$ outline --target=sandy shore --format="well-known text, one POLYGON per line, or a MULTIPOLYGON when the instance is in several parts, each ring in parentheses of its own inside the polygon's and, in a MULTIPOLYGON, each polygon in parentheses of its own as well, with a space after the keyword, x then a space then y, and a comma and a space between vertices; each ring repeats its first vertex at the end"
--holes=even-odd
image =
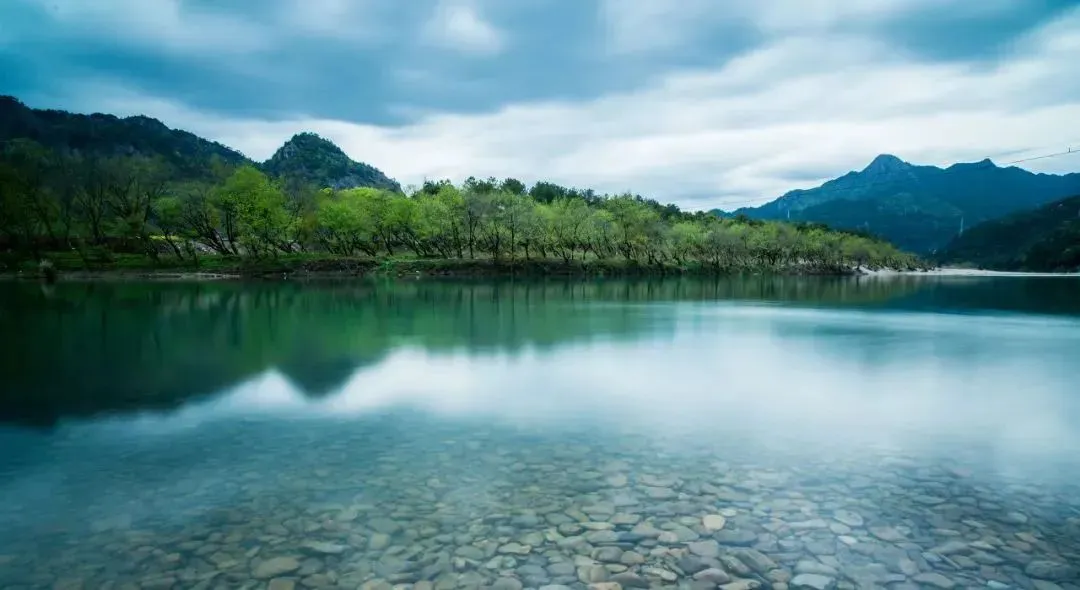
POLYGON ((952 276, 959 277, 1051 277, 1080 278, 1080 273, 1046 273, 998 271, 962 268, 949 268, 945 267, 924 271, 899 271, 888 269, 872 270, 864 268, 860 269, 865 275, 876 276, 939 276, 948 277, 952 276))

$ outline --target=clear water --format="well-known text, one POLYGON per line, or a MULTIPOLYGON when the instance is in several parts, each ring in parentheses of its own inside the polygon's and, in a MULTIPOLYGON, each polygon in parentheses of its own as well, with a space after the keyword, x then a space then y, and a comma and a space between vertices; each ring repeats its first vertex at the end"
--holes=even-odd
POLYGON ((622 282, 203 283, 0 285, 0 370, 0 588, 431 588, 652 587, 726 589, 1080 588, 1080 280, 1056 278, 898 278, 622 282))

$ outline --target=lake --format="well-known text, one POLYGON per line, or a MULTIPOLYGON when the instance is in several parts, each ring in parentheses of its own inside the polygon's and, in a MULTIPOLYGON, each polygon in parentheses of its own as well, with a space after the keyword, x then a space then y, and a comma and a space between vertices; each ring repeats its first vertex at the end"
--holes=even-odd
POLYGON ((341 588, 373 590, 691 588, 737 590, 974 588, 1079 589, 1080 546, 1080 278, 893 277, 716 279, 712 280, 491 282, 425 281, 0 284, 3 387, 0 404, 0 588, 341 588))

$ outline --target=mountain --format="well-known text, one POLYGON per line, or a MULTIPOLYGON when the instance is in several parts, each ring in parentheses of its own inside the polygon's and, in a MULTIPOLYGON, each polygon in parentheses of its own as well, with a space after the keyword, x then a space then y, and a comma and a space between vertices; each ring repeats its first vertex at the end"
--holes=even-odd
POLYGON ((1038 206, 1080 192, 1080 173, 1061 175, 1037 174, 1015 167, 998 167, 989 159, 973 163, 959 163, 946 168, 910 164, 893 155, 881 154, 861 171, 853 171, 814 188, 790 191, 774 201, 756 208, 743 208, 732 212, 753 218, 819 222, 839 229, 859 229, 882 237, 907 250, 925 254, 935 252, 949 242, 964 226, 968 227, 1018 211, 1038 206))
POLYGON ((298 179, 312 185, 337 189, 368 186, 401 192, 400 185, 372 166, 351 160, 337 145, 313 133, 307 132, 295 135, 274 153, 272 157, 263 164, 263 170, 271 176, 298 179))
POLYGON ((237 166, 252 163, 243 154, 219 143, 207 140, 185 131, 170 129, 158 120, 143 116, 121 118, 106 114, 75 114, 59 110, 32 109, 11 96, 0 96, 0 142, 15 139, 30 139, 52 150, 89 155, 113 156, 143 154, 161 156, 181 177, 201 177, 209 173, 209 162, 216 158, 226 165, 237 166))
POLYGON ((249 165, 257 166, 272 176, 311 183, 319 187, 347 188, 363 186, 400 190, 400 186, 377 169, 367 164, 353 161, 335 144, 312 133, 299 133, 287 142, 267 161, 261 164, 253 161, 238 151, 182 130, 172 129, 156 119, 140 116, 122 118, 105 114, 77 114, 59 110, 33 109, 11 96, 0 96, 0 142, 15 139, 30 139, 56 151, 90 155, 110 156, 143 155, 160 157, 168 163, 178 179, 203 179, 212 173, 214 160, 231 167, 249 165))
POLYGON ((939 262, 945 264, 969 264, 982 268, 1047 272, 1060 271, 1080 271, 1080 194, 1038 207, 979 224, 953 239, 937 256, 939 262))

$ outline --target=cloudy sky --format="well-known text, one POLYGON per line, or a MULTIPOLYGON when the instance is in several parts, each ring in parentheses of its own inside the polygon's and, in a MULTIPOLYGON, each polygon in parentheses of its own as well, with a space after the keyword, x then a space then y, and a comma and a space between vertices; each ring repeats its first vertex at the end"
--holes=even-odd
MULTIPOLYGON (((893 153, 909 161, 937 165, 984 159, 1006 162, 1080 146, 1080 0, 2 0, 0 15, 0 93, 13 94, 32 106, 152 116, 236 148, 256 159, 265 159, 295 131, 314 130, 407 185, 429 178, 462 179, 470 175, 543 179, 607 192, 630 190, 693 209, 753 205, 866 165, 877 153, 893 153)), ((1061 156, 1023 164, 1034 171, 1080 171, 1080 156, 1061 156)))

